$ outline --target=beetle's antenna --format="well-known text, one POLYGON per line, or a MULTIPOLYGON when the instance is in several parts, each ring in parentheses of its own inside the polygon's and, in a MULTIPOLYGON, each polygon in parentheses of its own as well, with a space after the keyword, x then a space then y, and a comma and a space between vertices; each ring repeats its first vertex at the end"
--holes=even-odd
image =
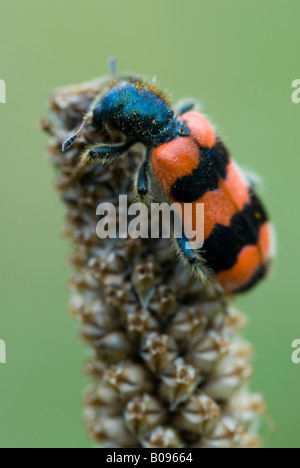
POLYGON ((112 76, 116 75, 117 71, 117 61, 115 57, 110 57, 108 60, 108 65, 109 71, 112 76))
POLYGON ((90 117, 92 116, 89 115, 85 116, 79 128, 75 134, 74 134, 63 143, 62 148, 62 152, 64 152, 70 149, 76 139, 79 137, 88 121, 92 118, 90 117))

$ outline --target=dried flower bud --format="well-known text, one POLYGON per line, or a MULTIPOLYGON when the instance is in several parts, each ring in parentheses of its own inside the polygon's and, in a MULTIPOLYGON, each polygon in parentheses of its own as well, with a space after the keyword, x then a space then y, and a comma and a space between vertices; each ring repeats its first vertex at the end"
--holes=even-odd
POLYGON ((110 307, 113 310, 120 312, 122 311, 126 302, 128 298, 128 295, 126 286, 125 282, 119 282, 118 286, 111 284, 106 286, 104 290, 104 297, 106 305, 110 307))
POLYGON ((129 359, 135 355, 135 351, 132 343, 128 339, 126 333, 121 331, 117 331, 109 334, 103 337, 99 340, 92 343, 99 357, 103 360, 109 364, 114 364, 119 362, 125 359, 129 359))
POLYGON ((198 443, 193 446, 193 448, 237 448, 241 445, 241 440, 244 430, 235 420, 225 419, 219 421, 219 423, 215 426, 213 430, 208 432, 203 435, 198 443))
POLYGON ((109 253, 101 252, 101 256, 95 257, 89 261, 88 266, 90 270, 98 280, 102 280, 104 274, 119 274, 124 268, 124 262, 122 258, 118 254, 118 253, 113 251, 109 253))
POLYGON ((240 422, 247 428, 249 428, 253 421, 259 416, 263 416, 266 412, 266 406, 264 401, 262 397, 259 393, 250 394, 244 391, 233 398, 228 405, 224 409, 224 413, 239 418, 240 422))
POLYGON ((71 225, 74 226, 78 226, 78 224, 83 224, 84 222, 83 214, 82 213, 77 207, 70 208, 66 215, 66 222, 71 225))
POLYGON ((85 226, 84 228, 80 229, 76 229, 72 231, 72 239, 74 243, 82 246, 83 244, 88 250, 96 245, 97 245, 98 238, 95 231, 92 226, 85 226))
POLYGON ((68 264, 75 269, 78 269, 84 267, 86 263, 86 256, 84 252, 78 250, 71 253, 69 256, 68 264))
POLYGON ((132 278, 133 285, 142 303, 147 299, 149 293, 155 284, 155 268, 152 260, 149 259, 139 263, 135 268, 133 273, 132 278))
POLYGON ((144 253, 142 242, 140 238, 136 239, 131 239, 133 238, 129 237, 125 239, 124 238, 121 251, 124 259, 126 259, 130 265, 132 259, 133 259, 138 255, 143 255, 144 253))
POLYGON ((203 388, 204 393, 217 400, 226 401, 239 391, 242 386, 248 381, 252 374, 252 368, 241 359, 234 359, 229 355, 219 365, 214 372, 210 380, 203 388))
POLYGON ((135 364, 129 362, 125 362, 119 364, 115 366, 111 366, 108 370, 105 371, 105 381, 114 387, 119 393, 122 398, 127 400, 138 394, 145 393, 152 390, 153 385, 152 380, 149 376, 146 371, 141 365, 135 364))
POLYGON ((207 334, 203 336, 193 349, 188 352, 185 358, 187 362, 191 364, 202 373, 206 374, 212 371, 218 362, 225 356, 228 351, 229 342, 224 339, 222 335, 217 332, 211 329, 207 334))
POLYGON ((87 407, 93 407, 95 411, 94 415, 99 417, 100 413, 103 416, 112 416, 121 415, 123 410, 123 403, 121 402, 117 391, 113 389, 110 385, 103 383, 99 386, 91 386, 86 389, 84 393, 84 401, 87 407))
POLYGON ((239 340, 233 341, 231 342, 229 346, 229 351, 230 355, 236 358, 242 359, 246 361, 251 361, 253 357, 254 353, 253 348, 249 343, 242 339, 237 339, 239 340))
POLYGON ((170 336, 156 333, 150 333, 142 345, 141 351, 141 355, 144 360, 151 371, 159 375, 170 366, 170 365, 176 358, 178 354, 178 351, 176 343, 170 336))
POLYGON ((175 340, 184 344, 184 346, 190 345, 201 336, 203 335, 206 330, 207 325, 208 321, 206 316, 202 312, 201 308, 190 307, 186 307, 181 309, 175 314, 167 328, 167 333, 171 335, 175 340))
POLYGON ((180 438, 177 432, 174 428, 166 426, 159 426, 148 434, 144 435, 140 438, 140 442, 143 448, 180 448, 184 446, 183 442, 180 438))
POLYGON ((150 333, 159 329, 159 325, 152 315, 147 311, 142 309, 138 309, 131 312, 127 313, 127 328, 129 335, 133 338, 137 338, 142 339, 150 333))
POLYGON ((166 410, 160 402, 155 397, 148 394, 142 394, 144 395, 134 397, 133 399, 128 402, 124 413, 124 417, 126 422, 127 427, 134 433, 140 434, 139 433, 153 429, 156 426, 161 424, 165 421, 167 414, 166 410))
POLYGON ((96 300, 91 296, 90 301, 84 300, 82 296, 77 295, 73 297, 70 306, 70 311, 77 321, 82 324, 82 331, 89 336, 97 338, 102 336, 115 329, 116 327, 116 319, 114 315, 110 313, 104 305, 102 301, 96 300), (90 334, 88 331, 90 326, 90 334))
POLYGON ((162 390, 162 394, 167 393, 171 411, 173 411, 179 404, 188 399, 188 398, 194 391, 201 380, 201 378, 199 374, 193 366, 186 364, 182 358, 177 358, 171 368, 169 369, 167 374, 163 374, 161 378, 165 387, 162 390))
POLYGON ((161 285, 156 289, 155 293, 151 299, 149 305, 149 310, 153 313, 157 315, 163 321, 167 319, 174 311, 176 307, 176 298, 174 289, 171 286, 161 285))
POLYGON ((178 413, 174 420, 177 428, 178 426, 183 430, 201 435, 213 431, 220 418, 221 412, 219 405, 213 400, 204 394, 199 393, 194 395, 193 395, 179 408, 178 413))
POLYGON ((79 273, 76 273, 71 280, 70 284, 72 288, 73 288, 78 292, 84 292, 98 289, 98 285, 94 278, 85 270, 83 270, 79 273))
POLYGON ((236 309, 232 307, 228 307, 228 313, 226 318, 224 330, 229 337, 231 337, 244 329, 248 322, 248 319, 241 312, 236 309))
POLYGON ((85 375, 91 378, 99 380, 102 379, 104 375, 104 371, 106 370, 107 366, 104 362, 99 360, 96 358, 91 358, 86 361, 84 365, 84 371, 85 375))
POLYGON ((130 448, 137 447, 138 443, 134 436, 127 430, 123 416, 116 417, 104 418, 94 421, 87 421, 88 427, 89 432, 91 437, 96 441, 101 444, 105 447, 119 447, 130 448))

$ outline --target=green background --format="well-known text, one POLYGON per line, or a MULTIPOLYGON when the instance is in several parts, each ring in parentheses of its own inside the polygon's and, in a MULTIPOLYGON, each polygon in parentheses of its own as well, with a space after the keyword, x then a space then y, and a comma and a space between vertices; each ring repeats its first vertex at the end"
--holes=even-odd
POLYGON ((59 236, 63 211, 53 188, 53 171, 45 156, 46 136, 37 131, 36 123, 46 112, 47 96, 53 88, 94 78, 107 72, 106 61, 111 54, 117 57, 120 71, 135 71, 148 77, 157 76, 162 88, 168 91, 174 101, 185 96, 193 96, 200 100, 240 164, 260 174, 263 180, 261 191, 274 221, 278 237, 278 256, 272 277, 253 292, 238 300, 238 305, 251 317, 247 335, 256 348, 255 373, 252 388, 265 394, 272 422, 266 432, 266 445, 274 447, 300 447, 300 367, 291 363, 291 342, 300 336, 299 291, 300 229, 299 204, 299 148, 300 106, 291 102, 292 80, 300 78, 299 59, 300 30, 299 25, 300 1, 275 0, 108 0, 17 0, 0 0, 0 76, 7 84, 7 104, 0 104, 1 153, 0 164, 0 202, 1 224, 0 237, 1 295, 0 337, 7 343, 7 365, 0 365, 0 447, 91 447, 81 421, 81 394, 85 381, 81 374, 81 363, 86 352, 78 341, 76 328, 66 311, 69 272, 64 263, 70 247, 59 236))

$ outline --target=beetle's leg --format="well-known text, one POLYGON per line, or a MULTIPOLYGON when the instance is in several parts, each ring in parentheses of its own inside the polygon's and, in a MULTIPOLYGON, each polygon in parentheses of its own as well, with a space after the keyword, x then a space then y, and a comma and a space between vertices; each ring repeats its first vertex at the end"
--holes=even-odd
POLYGON ((181 238, 175 238, 179 251, 183 256, 186 261, 191 265, 195 265, 197 262, 197 257, 193 249, 192 249, 188 240, 183 233, 181 238))
POLYGON ((106 164, 112 162, 123 155, 132 145, 132 142, 120 144, 111 145, 105 144, 99 144, 88 148, 83 155, 82 160, 84 164, 93 164, 97 163, 106 164))
POLYGON ((145 161, 141 165, 136 174, 134 179, 133 190, 135 198, 141 202, 145 202, 147 204, 149 201, 150 190, 151 188, 149 173, 150 161, 151 151, 148 149, 145 161))
POLYGON ((180 101, 176 107, 176 111, 179 116, 181 116, 185 113, 190 111, 194 109, 196 105, 196 101, 192 99, 187 99, 183 101, 180 101))
POLYGON ((148 172, 149 168, 149 163, 147 159, 140 167, 137 176, 136 189, 138 196, 142 199, 144 199, 147 195, 148 194, 150 185, 149 180, 148 172))
POLYGON ((183 233, 179 236, 175 234, 173 241, 176 249, 182 261, 190 267, 193 275, 204 283, 211 283, 211 278, 207 269, 204 261, 199 250, 194 250, 191 246, 190 242, 183 233))
POLYGON ((202 259, 200 254, 192 249, 187 238, 183 235, 181 238, 175 239, 179 254, 184 263, 189 263, 194 275, 202 282, 207 285, 211 292, 211 298, 220 301, 220 311, 212 318, 215 328, 221 331, 224 327, 228 314, 229 298, 220 287, 212 278, 209 274, 202 259))

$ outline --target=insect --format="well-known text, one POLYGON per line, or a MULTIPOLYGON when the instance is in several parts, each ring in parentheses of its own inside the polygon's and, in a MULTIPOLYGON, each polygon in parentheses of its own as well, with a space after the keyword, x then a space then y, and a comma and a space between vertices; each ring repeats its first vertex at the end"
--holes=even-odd
POLYGON ((136 143, 142 143, 147 150, 145 159, 137 171, 134 184, 134 190, 141 201, 145 202, 149 199, 150 191, 160 193, 171 203, 190 204, 195 208, 198 203, 203 203, 205 211, 204 244, 200 250, 192 249, 186 236, 174 240, 181 257, 185 263, 189 264, 198 277, 206 279, 228 294, 247 291, 267 275, 271 261, 273 248, 273 236, 267 213, 255 193, 253 185, 234 162, 225 146, 206 117, 194 110, 195 102, 190 100, 182 103, 174 110, 158 87, 145 83, 141 78, 125 77, 115 75, 108 90, 97 97, 84 117, 80 128, 63 145, 62 150, 67 152, 89 121, 97 131, 103 129, 121 132, 125 138, 125 142, 120 144, 98 144, 88 147, 82 157, 85 164, 111 162, 123 155, 136 143))

